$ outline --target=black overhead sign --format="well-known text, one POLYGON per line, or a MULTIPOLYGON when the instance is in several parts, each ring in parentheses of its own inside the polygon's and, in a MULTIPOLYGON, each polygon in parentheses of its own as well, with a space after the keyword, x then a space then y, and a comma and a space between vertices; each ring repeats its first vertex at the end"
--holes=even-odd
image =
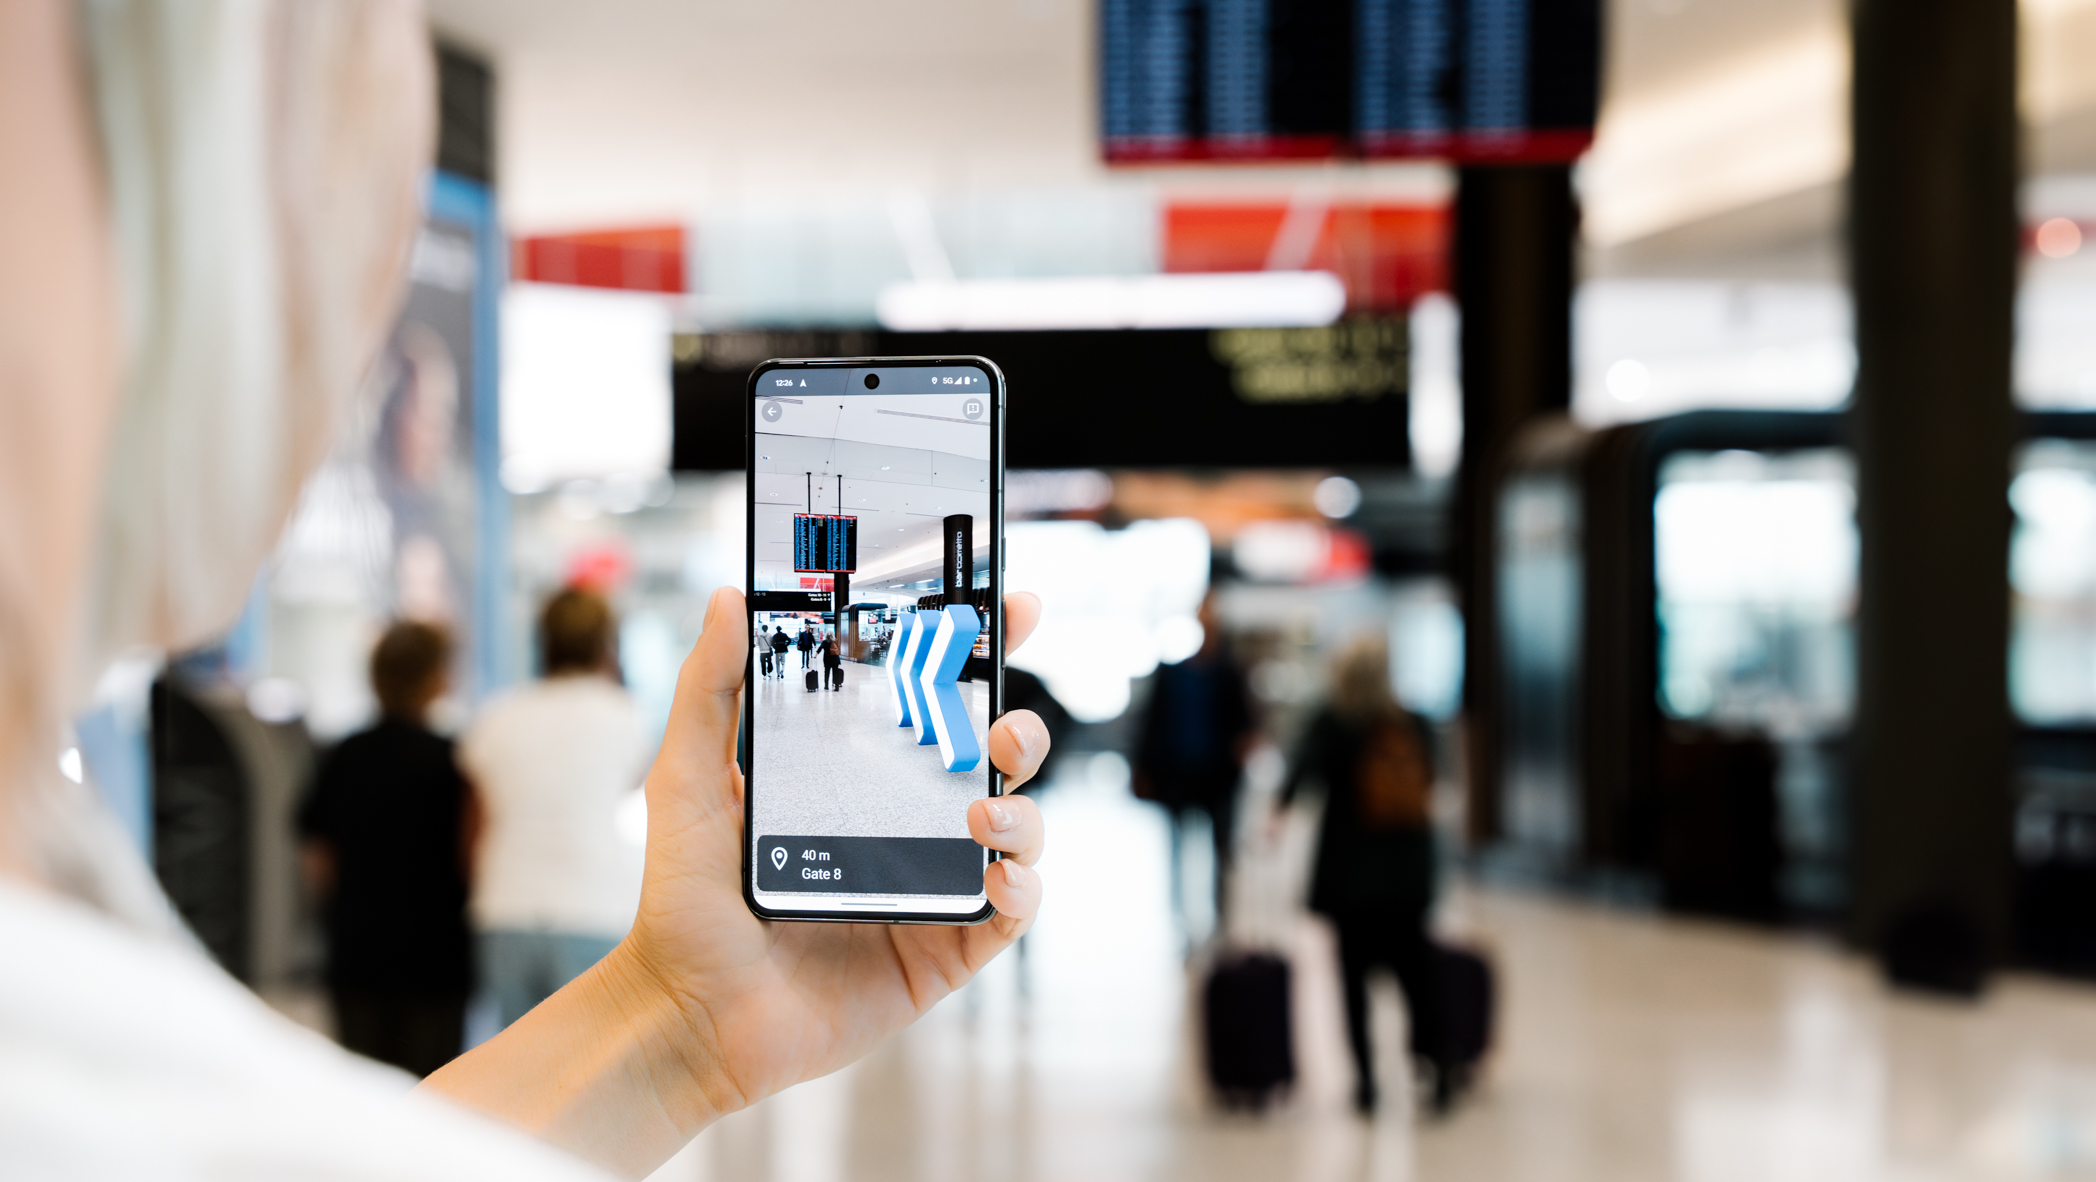
POLYGON ((674 466, 680 470, 738 470, 742 464, 750 368, 772 356, 984 355, 999 365, 1008 380, 1007 461, 1009 468, 1154 467, 1303 468, 1339 466, 1409 467, 1406 324, 1402 319, 1348 321, 1325 328, 942 333, 826 332, 720 334, 684 340, 679 352, 689 360, 676 370, 674 466))

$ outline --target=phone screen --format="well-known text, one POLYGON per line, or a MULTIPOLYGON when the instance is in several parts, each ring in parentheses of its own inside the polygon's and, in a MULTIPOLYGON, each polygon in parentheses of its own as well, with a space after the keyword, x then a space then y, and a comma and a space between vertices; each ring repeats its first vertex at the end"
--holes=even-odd
POLYGON ((1002 646, 1002 382, 994 366, 980 359, 766 362, 751 378, 748 578, 752 659, 743 733, 746 777, 746 892, 754 911, 777 918, 969 922, 989 917, 981 884, 989 853, 969 836, 965 814, 973 800, 1002 790, 988 755, 988 725, 999 705, 1002 646))

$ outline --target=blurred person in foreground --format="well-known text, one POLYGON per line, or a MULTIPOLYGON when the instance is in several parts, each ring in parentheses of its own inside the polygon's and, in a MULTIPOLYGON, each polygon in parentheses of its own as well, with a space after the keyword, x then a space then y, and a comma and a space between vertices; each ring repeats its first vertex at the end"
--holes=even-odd
MULTIPOLYGON (((240 1178, 367 1180, 642 1178, 718 1117, 857 1060, 967 981, 1029 926, 1041 902, 1039 814, 1025 798, 973 800, 966 817, 975 840, 1012 855, 987 867, 983 887, 997 914, 977 927, 763 923, 741 897, 742 782, 734 757, 749 638, 742 594, 717 590, 681 675, 662 749, 648 775, 648 866, 636 922, 614 953, 503 1032, 423 1082, 347 1053, 275 1013, 209 960, 182 929, 139 851, 93 790, 58 774, 63 729, 112 655, 140 645, 187 650, 230 628, 396 315, 431 154, 434 103, 429 29, 409 0, 6 1, 0 12, 0 407, 0 1010, 0 1173, 49 1180, 240 1178)), ((1048 742, 1036 719, 1010 712, 991 726, 989 756, 1017 784, 1036 769, 1048 742)), ((1032 632, 1040 603, 1019 593, 1005 603, 1010 645, 1032 632)))
POLYGON ((471 910, 480 938, 481 981, 505 1027, 607 955, 630 927, 641 892, 641 852, 619 839, 614 818, 621 801, 642 782, 649 753, 639 706, 614 678, 616 627, 609 602, 592 591, 570 588, 549 597, 538 620, 541 679, 496 698, 474 721, 460 741, 460 763, 473 787, 478 832, 471 910))
POLYGON ((460 1053, 472 973, 465 911, 469 852, 465 784, 454 763, 452 742, 427 728, 428 709, 448 690, 452 642, 443 629, 421 622, 396 622, 373 650, 369 671, 382 716, 373 727, 343 739, 324 759, 299 818, 309 882, 323 900, 328 942, 327 976, 342 1046, 425 1077, 460 1053))
POLYGON ((1204 813, 1209 820, 1214 852, 1214 911, 1219 929, 1225 909, 1235 830, 1236 802, 1244 765, 1256 736, 1247 683, 1229 651, 1213 591, 1201 603, 1198 618, 1204 635, 1200 649, 1186 660, 1158 667, 1134 762, 1133 787, 1137 797, 1164 806, 1172 820, 1171 875, 1173 898, 1185 927, 1181 861, 1185 827, 1193 812, 1204 813))
POLYGON ((1388 643, 1373 634, 1351 641, 1335 660, 1329 695, 1301 738, 1280 797, 1280 808, 1293 804, 1309 782, 1323 788, 1324 804, 1312 875, 1309 907, 1333 921, 1338 938, 1349 1039, 1357 1070, 1356 1108, 1367 1114, 1377 1102, 1366 985, 1368 971, 1381 964, 1394 970, 1407 1005, 1411 1045, 1430 1073, 1430 1103, 1437 1113, 1452 1104, 1456 1080, 1452 1057, 1446 1052, 1439 976, 1427 924, 1436 889, 1436 860, 1431 823, 1432 767, 1426 729, 1393 696, 1388 643))

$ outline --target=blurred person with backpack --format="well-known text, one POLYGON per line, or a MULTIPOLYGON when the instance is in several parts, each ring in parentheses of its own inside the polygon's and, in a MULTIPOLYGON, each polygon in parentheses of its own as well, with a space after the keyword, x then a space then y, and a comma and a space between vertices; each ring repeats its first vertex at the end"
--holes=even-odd
POLYGON ((452 742, 428 729, 428 709, 448 690, 453 644, 447 631, 428 623, 401 620, 388 628, 372 652, 369 675, 382 713, 374 726, 345 738, 325 757, 298 818, 308 882, 323 902, 328 949, 327 976, 341 1044, 350 1050, 426 1077, 462 1051, 466 1001, 473 981, 466 911, 471 836, 466 785, 454 762, 452 742))
POLYGON ((496 699, 476 719, 460 742, 460 761, 482 816, 470 908, 479 937, 481 977, 505 1028, 597 962, 619 942, 633 922, 641 887, 642 853, 620 838, 614 817, 621 803, 640 785, 650 752, 639 707, 615 678, 616 621, 608 601, 594 592, 570 587, 547 600, 538 623, 542 678, 496 699))
POLYGON ((1331 919, 1338 937, 1349 1039, 1357 1068, 1356 1109, 1373 1112, 1377 1101, 1366 987, 1367 972, 1381 964, 1394 970, 1407 1005, 1413 1050, 1431 1070, 1433 1109, 1443 1112, 1454 1100, 1458 1067, 1446 1044, 1442 980, 1427 922, 1436 891, 1436 858, 1430 817, 1433 775, 1427 731, 1393 696, 1388 646, 1381 636, 1368 635, 1351 641, 1335 660, 1330 694, 1301 738, 1280 797, 1281 808, 1293 804, 1308 782, 1321 784, 1325 799, 1311 881, 1309 908, 1331 919))

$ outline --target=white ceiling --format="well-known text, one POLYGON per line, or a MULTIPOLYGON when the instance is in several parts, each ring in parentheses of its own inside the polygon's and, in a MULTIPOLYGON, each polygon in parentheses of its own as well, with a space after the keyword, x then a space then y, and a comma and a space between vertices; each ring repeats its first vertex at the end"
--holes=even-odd
POLYGON ((432 0, 432 15, 440 32, 489 54, 497 62, 501 185, 509 219, 525 228, 683 216, 704 202, 771 193, 1092 183, 1103 176, 1093 150, 1088 0, 766 0, 760 3, 669 0, 432 0))
MULTIPOLYGON (((989 512, 986 459, 936 450, 834 438, 825 435, 759 433, 754 481, 756 567, 760 575, 789 575, 792 571, 793 514, 807 512, 847 515, 858 518, 859 570, 853 577, 853 587, 866 590, 938 576, 941 566, 939 539, 943 517, 964 512, 986 523, 989 512)), ((990 538, 983 527, 976 550, 985 556, 990 538)))

